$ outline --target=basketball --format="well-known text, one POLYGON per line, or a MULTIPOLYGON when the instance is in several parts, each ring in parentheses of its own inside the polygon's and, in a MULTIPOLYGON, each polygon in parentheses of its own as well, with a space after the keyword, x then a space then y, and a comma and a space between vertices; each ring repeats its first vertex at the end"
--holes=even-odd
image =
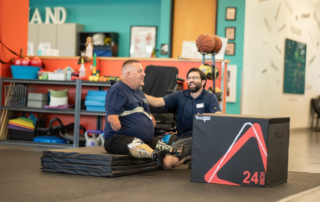
POLYGON ((205 33, 200 35, 199 35, 196 41, 196 45, 199 51, 205 53, 209 53, 213 52, 213 51, 215 47, 215 40, 213 36, 205 33))
POLYGON ((213 36, 215 40, 215 46, 213 51, 216 53, 217 53, 221 50, 222 46, 222 42, 220 38, 221 37, 219 37, 215 35, 213 35, 213 36))

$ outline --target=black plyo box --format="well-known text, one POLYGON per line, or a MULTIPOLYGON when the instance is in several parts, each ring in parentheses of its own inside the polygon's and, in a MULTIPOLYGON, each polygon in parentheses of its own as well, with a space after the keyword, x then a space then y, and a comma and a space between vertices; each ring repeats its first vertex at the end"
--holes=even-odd
POLYGON ((34 131, 30 131, 15 129, 8 129, 9 139, 12 140, 20 140, 33 141, 34 135, 34 131))
POLYGON ((261 117, 257 116, 214 114, 216 115, 195 115, 193 122, 192 156, 191 177, 191 181, 242 186, 248 186, 267 187, 287 181, 288 165, 289 131, 289 126, 290 118, 261 117))

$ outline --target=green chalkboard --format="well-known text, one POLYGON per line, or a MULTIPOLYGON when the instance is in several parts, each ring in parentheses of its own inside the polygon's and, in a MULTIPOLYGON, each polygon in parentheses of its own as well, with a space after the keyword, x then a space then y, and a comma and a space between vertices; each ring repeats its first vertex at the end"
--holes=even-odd
POLYGON ((306 56, 306 44, 295 41, 294 40, 286 39, 285 42, 285 52, 284 73, 284 79, 283 92, 286 93, 300 94, 304 94, 305 88, 305 78, 306 56))

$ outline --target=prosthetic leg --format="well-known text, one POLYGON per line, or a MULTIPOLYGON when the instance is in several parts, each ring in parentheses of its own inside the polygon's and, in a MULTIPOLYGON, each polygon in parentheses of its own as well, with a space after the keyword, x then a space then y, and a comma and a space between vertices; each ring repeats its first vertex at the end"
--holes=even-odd
POLYGON ((177 150, 172 151, 173 149, 168 145, 162 142, 158 142, 156 151, 151 148, 141 140, 138 138, 133 138, 135 139, 131 142, 133 143, 128 144, 128 148, 131 155, 132 156, 136 158, 149 158, 153 160, 158 161, 158 166, 162 165, 163 159, 167 153, 177 156, 180 156, 183 152, 183 146, 177 150))
POLYGON ((132 156, 136 158, 150 158, 154 160, 154 150, 151 148, 141 140, 137 138, 133 138, 135 139, 131 142, 133 143, 128 144, 129 151, 131 155, 132 156))

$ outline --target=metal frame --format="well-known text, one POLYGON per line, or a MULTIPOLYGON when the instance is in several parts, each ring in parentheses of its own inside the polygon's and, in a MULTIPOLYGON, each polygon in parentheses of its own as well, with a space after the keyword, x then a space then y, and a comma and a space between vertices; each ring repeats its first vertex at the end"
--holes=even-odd
POLYGON ((228 37, 228 40, 235 40, 236 34, 236 27, 225 27, 225 38, 227 38, 227 33, 227 29, 233 29, 234 30, 234 34, 232 39, 229 39, 228 37))
POLYGON ((10 82, 26 84, 33 84, 50 85, 76 85, 76 81, 64 81, 48 80, 35 80, 21 79, 5 78, 1 77, 2 79, 1 86, 2 88, 2 82, 10 82))
POLYGON ((73 147, 75 148, 79 147, 79 134, 80 118, 81 100, 81 80, 77 80, 76 83, 78 85, 76 85, 75 108, 75 113, 74 120, 75 118, 74 125, 74 134, 73 147))
MULTIPOLYGON (((221 71, 221 92, 224 93, 224 82, 225 66, 225 61, 222 62, 221 71)), ((215 52, 210 53, 212 54, 212 62, 214 69, 215 67, 215 52)), ((213 76, 213 92, 215 92, 215 76, 213 76)), ((202 64, 205 64, 205 55, 206 54, 202 53, 203 57, 202 60, 202 64)), ((222 113, 223 111, 223 104, 221 101, 220 106, 222 113)), ((215 70, 212 71, 214 71, 213 74, 215 74, 215 70)), ((223 95, 224 97, 224 94, 223 95)))
MULTIPOLYGON (((233 49, 233 54, 227 54, 227 53, 226 51, 225 55, 230 56, 234 56, 235 55, 236 47, 235 42, 228 42, 227 45, 229 44, 233 44, 234 50, 233 49)), ((226 48, 227 50, 227 47, 226 48)))
POLYGON ((10 140, 2 140, 1 139, 0 144, 11 145, 17 145, 30 146, 43 147, 60 148, 73 148, 73 145, 71 144, 63 144, 47 143, 40 143, 29 141, 10 140))
POLYGON ((65 114, 74 114, 75 112, 75 110, 69 109, 53 109, 37 108, 24 107, 16 106, 12 107, 8 106, 2 106, 2 109, 5 110, 17 111, 32 112, 50 113, 65 114))
MULTIPOLYGON (((88 115, 99 116, 97 119, 97 126, 99 130, 102 125, 102 116, 106 116, 106 112, 100 112, 81 110, 81 94, 82 86, 94 86, 99 87, 99 91, 104 89, 102 88, 111 86, 110 82, 101 83, 99 82, 89 82, 80 80, 72 81, 50 81, 36 80, 18 79, 6 78, 0 77, 0 100, 2 100, 2 93, 3 83, 8 82, 28 84, 55 85, 72 85, 76 86, 75 108, 74 110, 68 109, 48 109, 40 108, 18 107, 2 106, 2 103, 0 106, 0 111, 2 115, 2 110, 22 111, 27 112, 55 113, 60 114, 74 114, 74 137, 73 144, 57 144, 41 143, 37 143, 29 141, 7 140, 0 140, 0 144, 20 145, 29 146, 54 147, 57 148, 66 148, 75 147, 73 148, 79 147, 79 138, 80 116, 83 115, 88 115)), ((1 127, 1 118, 0 120, 0 129, 1 127)))
POLYGON ((226 11, 225 18, 226 21, 235 21, 236 20, 237 12, 237 7, 226 7, 226 11), (229 9, 235 9, 235 14, 234 19, 227 19, 228 8, 229 9))
MULTIPOLYGON (((224 76, 225 72, 225 63, 224 61, 222 62, 221 71, 222 71, 221 76, 221 91, 223 94, 223 98, 227 96, 225 94, 224 91, 224 78, 225 74, 224 76)), ((222 112, 223 112, 223 103, 220 103, 220 107, 222 112)), ((226 97, 224 101, 226 102, 226 97)))

